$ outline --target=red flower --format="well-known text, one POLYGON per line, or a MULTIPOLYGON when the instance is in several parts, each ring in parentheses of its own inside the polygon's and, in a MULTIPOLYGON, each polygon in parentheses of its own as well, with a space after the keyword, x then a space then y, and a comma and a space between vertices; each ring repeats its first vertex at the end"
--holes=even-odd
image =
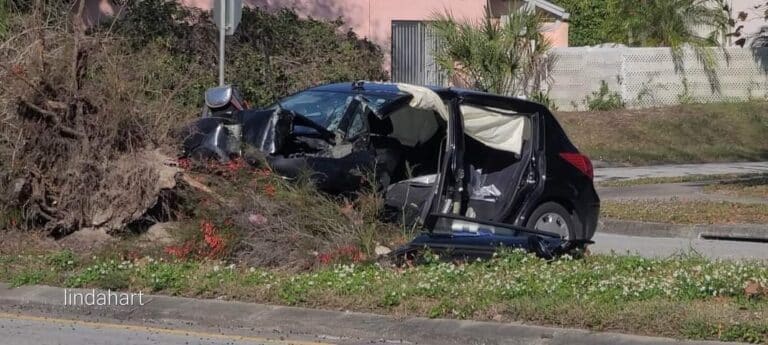
POLYGON ((15 64, 11 66, 11 73, 18 76, 22 76, 25 74, 25 70, 23 66, 20 64, 15 64))
POLYGON ((274 197, 276 194, 276 189, 273 185, 269 184, 264 186, 264 193, 269 197, 274 197))
POLYGON ((255 172, 259 177, 263 177, 265 178, 271 176, 271 172, 269 169, 263 168, 255 171, 255 172))
POLYGON ((328 265, 333 260, 333 256, 331 254, 325 253, 323 253, 318 255, 318 261, 323 265, 328 265))
POLYGON ((226 164, 226 168, 230 173, 234 173, 244 168, 245 166, 245 162, 241 159, 237 158, 239 159, 234 159, 227 162, 226 164))
POLYGON ((167 246, 164 248, 164 252, 177 258, 184 258, 188 257, 192 250, 193 244, 190 240, 181 246, 167 246))
POLYGON ((189 159, 187 158, 179 158, 177 161, 178 166, 182 169, 187 170, 191 167, 191 163, 189 159))
POLYGON ((329 253, 320 253, 317 257, 318 262, 322 265, 327 265, 334 262, 351 262, 356 263, 361 262, 365 260, 365 255, 358 247, 353 245, 348 245, 350 246, 345 246, 338 249, 329 253))
POLYGON ((205 220, 201 222, 201 229, 203 233, 204 241, 208 247, 209 250, 206 256, 211 257, 215 257, 219 255, 223 251, 224 247, 224 242, 222 237, 218 234, 215 226, 210 222, 205 220))

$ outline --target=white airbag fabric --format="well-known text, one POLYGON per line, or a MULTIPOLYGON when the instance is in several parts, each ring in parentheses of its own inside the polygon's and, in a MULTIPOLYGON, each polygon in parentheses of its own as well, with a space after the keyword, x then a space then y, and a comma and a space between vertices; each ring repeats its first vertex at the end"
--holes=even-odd
POLYGON ((409 93, 413 96, 409 104, 411 107, 419 109, 431 110, 437 112, 443 119, 447 121, 449 117, 448 109, 441 98, 433 91, 425 87, 407 84, 396 84, 399 90, 409 93))
POLYGON ((495 108, 466 105, 460 106, 464 121, 464 132, 471 137, 486 145, 495 149, 511 152, 518 154, 522 153, 522 145, 526 130, 526 117, 518 115, 511 111, 495 108))
MULTIPOLYGON (((474 139, 492 148, 515 153, 519 155, 522 151, 522 144, 526 133, 526 126, 527 118, 519 115, 512 111, 496 108, 467 105, 461 105, 461 110, 464 121, 464 132, 474 139)), ((425 87, 407 84, 396 84, 399 90, 410 93, 413 97, 409 104, 413 108, 433 111, 438 113, 446 122, 450 116, 445 104, 438 94, 425 87)), ((392 118, 396 133, 400 130, 405 131, 400 139, 403 144, 420 142, 424 138, 429 138, 436 128, 432 126, 431 122, 424 121, 423 128, 417 124, 418 120, 412 119, 399 125, 396 120, 402 120, 405 115, 415 117, 422 114, 414 112, 409 114, 404 113, 398 118, 392 118), (421 136, 416 132, 420 130, 424 130, 421 136)))
POLYGON ((399 109, 388 116, 392 119, 393 131, 390 136, 395 138, 403 145, 414 147, 429 140, 437 131, 439 127, 437 120, 433 110, 422 109, 414 108, 409 106, 399 109))

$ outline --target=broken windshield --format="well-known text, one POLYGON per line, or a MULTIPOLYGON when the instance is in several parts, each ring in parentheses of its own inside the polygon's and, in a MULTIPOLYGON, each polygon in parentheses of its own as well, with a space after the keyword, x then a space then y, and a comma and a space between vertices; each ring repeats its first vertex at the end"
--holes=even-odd
MULTIPOLYGON (((280 105, 286 109, 302 115, 316 123, 331 131, 337 130, 347 109, 357 94, 352 92, 310 91, 312 90, 298 93, 281 100, 280 105)), ((402 96, 397 94, 379 93, 374 94, 365 94, 363 99, 368 107, 376 113, 392 101, 402 96)), ((359 107, 358 113, 363 111, 365 107, 359 107)), ((361 114, 355 114, 355 119, 361 114)))

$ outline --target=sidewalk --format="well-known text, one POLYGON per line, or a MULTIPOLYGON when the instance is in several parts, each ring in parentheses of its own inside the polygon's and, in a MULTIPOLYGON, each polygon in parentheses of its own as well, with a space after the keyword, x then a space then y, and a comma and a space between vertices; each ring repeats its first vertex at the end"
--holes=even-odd
POLYGON ((599 168, 595 168, 595 182, 630 179, 664 177, 673 177, 693 175, 745 174, 754 173, 768 173, 768 162, 737 162, 735 163, 716 163, 694 164, 661 165, 655 166, 631 167, 599 168))

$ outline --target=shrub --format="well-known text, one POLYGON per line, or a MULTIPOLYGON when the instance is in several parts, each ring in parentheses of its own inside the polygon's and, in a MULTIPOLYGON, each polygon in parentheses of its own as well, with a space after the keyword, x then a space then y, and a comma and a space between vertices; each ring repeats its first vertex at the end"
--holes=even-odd
POLYGON ((620 14, 620 0, 559 0, 555 2, 564 8, 570 13, 569 24, 569 45, 574 46, 586 46, 597 45, 602 43, 613 42, 624 43, 621 35, 624 30, 622 26, 623 21, 620 14))
POLYGON ((605 80, 601 80, 601 85, 599 91, 592 92, 592 96, 586 96, 584 102, 590 111, 606 111, 610 110, 621 109, 625 107, 625 105, 619 93, 610 90, 605 80))
MULTIPOLYGON (((316 84, 363 79, 370 80, 388 79, 383 69, 383 54, 378 46, 364 39, 359 39, 353 32, 339 33, 344 22, 302 19, 292 10, 281 10, 273 13, 257 8, 245 8, 240 26, 234 35, 226 40, 226 81, 239 86, 246 99, 257 105, 263 106, 273 102, 276 98, 316 84)), ((205 80, 195 87, 197 92, 183 100, 200 102, 200 94, 205 85, 210 86, 217 72, 218 56, 218 44, 217 31, 208 13, 183 8, 172 2, 161 0, 133 1, 129 3, 125 16, 115 23, 116 30, 129 39, 134 47, 145 47, 158 42, 170 50, 174 60, 181 64, 199 64, 207 73, 200 75, 205 80)))
POLYGON ((550 98, 548 92, 538 91, 534 91, 531 95, 530 99, 535 102, 537 102, 547 107, 551 111, 557 111, 558 108, 554 100, 550 98))

